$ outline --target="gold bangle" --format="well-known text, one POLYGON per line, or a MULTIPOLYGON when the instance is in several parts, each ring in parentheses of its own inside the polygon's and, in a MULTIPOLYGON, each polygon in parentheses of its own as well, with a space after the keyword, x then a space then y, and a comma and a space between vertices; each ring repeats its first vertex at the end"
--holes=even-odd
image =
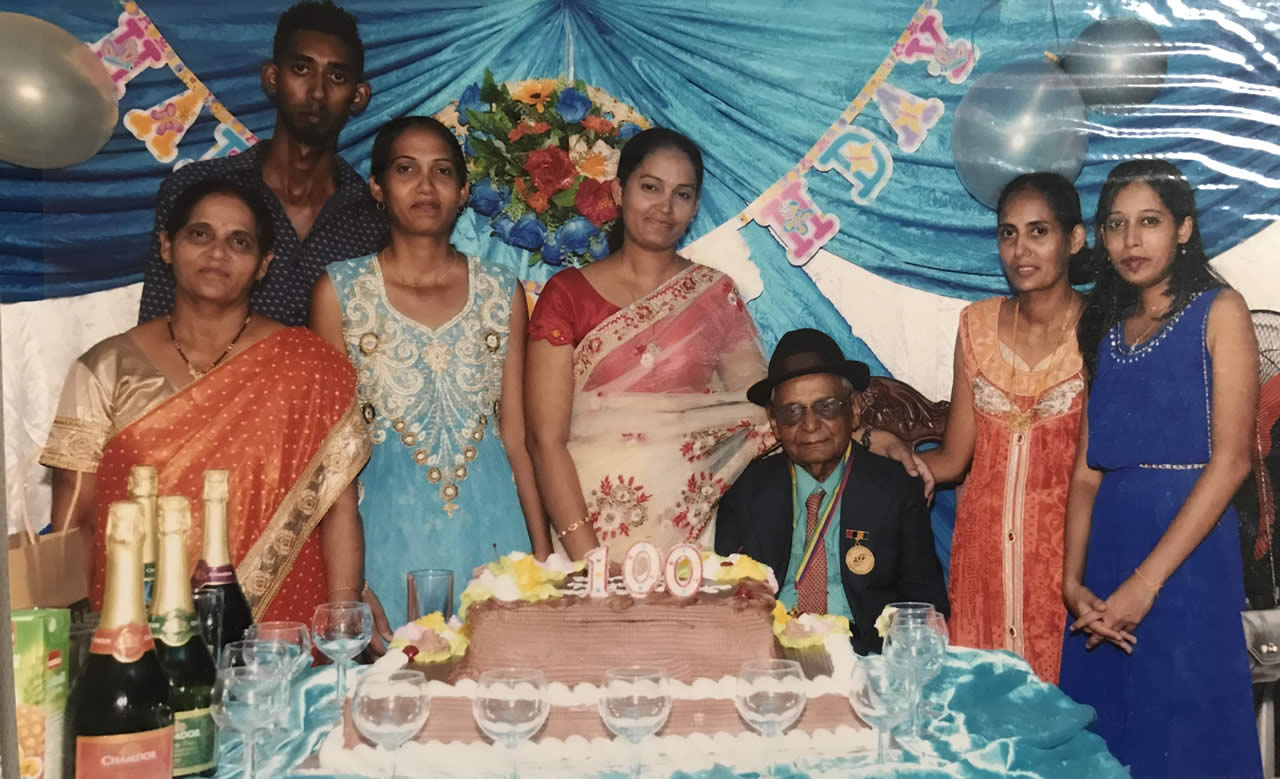
POLYGON ((346 587, 341 587, 329 588, 328 593, 331 595, 337 592, 352 592, 358 595, 362 594, 364 586, 363 582, 360 586, 346 587))
POLYGON ((586 520, 578 520, 568 526, 565 530, 557 532, 557 538, 562 539, 582 526, 586 520))
POLYGON ((1161 588, 1161 585, 1156 584, 1138 568, 1134 568, 1134 573, 1138 580, 1140 581, 1152 591, 1153 597, 1158 595, 1161 588))

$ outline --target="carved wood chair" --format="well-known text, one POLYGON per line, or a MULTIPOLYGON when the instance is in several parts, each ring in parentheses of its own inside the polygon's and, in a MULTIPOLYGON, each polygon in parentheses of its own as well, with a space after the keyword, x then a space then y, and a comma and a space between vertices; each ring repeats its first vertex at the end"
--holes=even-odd
POLYGON ((863 416, 863 422, 893 433, 913 448, 925 443, 941 442, 946 423, 950 401, 930 401, 916 389, 901 381, 888 377, 874 376, 865 394, 868 406, 863 416))

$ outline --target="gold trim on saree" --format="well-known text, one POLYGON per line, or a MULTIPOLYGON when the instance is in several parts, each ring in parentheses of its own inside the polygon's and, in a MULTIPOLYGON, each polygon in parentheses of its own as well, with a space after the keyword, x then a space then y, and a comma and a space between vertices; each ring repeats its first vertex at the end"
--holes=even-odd
POLYGON ((237 576, 256 622, 262 619, 309 536, 340 494, 355 478, 370 456, 372 446, 359 402, 354 401, 325 439, 320 449, 285 497, 258 538, 237 567, 237 576))
POLYGON ((96 472, 112 430, 109 425, 91 423, 74 417, 56 416, 53 421, 45 446, 39 456, 40 463, 46 466, 89 473, 96 472))

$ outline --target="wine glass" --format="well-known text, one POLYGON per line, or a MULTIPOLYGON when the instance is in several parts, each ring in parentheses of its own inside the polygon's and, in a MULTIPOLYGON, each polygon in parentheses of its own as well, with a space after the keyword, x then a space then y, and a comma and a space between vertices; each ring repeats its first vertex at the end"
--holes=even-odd
POLYGON ((245 639, 280 641, 292 646, 296 646, 298 650, 291 676, 295 677, 311 666, 312 660, 312 643, 308 626, 301 622, 283 621, 269 621, 252 625, 245 631, 245 639))
MULTIPOLYGON (((612 733, 627 740, 637 747, 644 739, 660 730, 671 714, 672 698, 668 676, 664 669, 638 666, 608 669, 598 706, 602 719, 612 733)), ((642 766, 639 752, 637 752, 633 773, 633 777, 640 777, 642 766)))
POLYGON ((431 702, 426 679, 420 671, 401 671, 389 673, 368 672, 354 690, 352 701, 352 715, 355 725, 363 735, 375 742, 379 751, 390 764, 392 778, 396 775, 396 750, 420 731, 428 718, 431 702))
POLYGON ((258 732, 267 728, 276 721, 287 700, 287 682, 278 674, 265 667, 236 666, 220 668, 211 693, 210 713, 220 728, 236 731, 242 735, 244 758, 243 776, 247 779, 253 778, 255 737, 258 732))
POLYGON ((349 601, 323 603, 315 609, 312 624, 312 636, 316 647, 337 664, 337 678, 336 691, 337 707, 341 712, 346 696, 346 672, 352 659, 367 647, 371 640, 373 631, 373 618, 369 606, 363 602, 349 601))
POLYGON ((245 639, 240 641, 230 642, 224 648, 218 662, 219 669, 226 668, 246 667, 276 674, 287 683, 292 677, 297 663, 298 647, 285 641, 270 639, 245 639))
POLYGON ((219 661, 222 647, 222 623, 225 606, 225 593, 223 589, 214 587, 204 587, 193 590, 193 601, 201 633, 216 665, 219 661))
MULTIPOLYGON (((546 682, 542 671, 534 669, 506 668, 488 671, 481 675, 476 696, 473 700, 473 715, 477 724, 486 735, 509 750, 514 764, 514 751, 520 743, 530 738, 543 726, 550 712, 550 705, 546 697, 546 682)), ((510 776, 515 779, 514 765, 510 776)))
POLYGON ((945 641, 939 633, 933 615, 937 613, 931 607, 927 610, 917 609, 894 613, 888 634, 885 638, 883 652, 885 660, 905 675, 908 681, 911 706, 909 710, 908 733, 915 738, 920 738, 921 728, 920 704, 923 686, 940 672, 945 653, 945 641))
POLYGON ((891 730, 909 717, 910 697, 907 681, 904 675, 898 672, 881 656, 858 657, 853 668, 849 698, 855 713, 865 722, 877 730, 877 744, 876 763, 881 764, 887 762, 891 730))
POLYGON ((739 671, 734 701, 740 716, 753 728, 768 738, 777 737, 798 720, 807 703, 807 682, 799 663, 792 660, 768 660, 746 662, 739 671))

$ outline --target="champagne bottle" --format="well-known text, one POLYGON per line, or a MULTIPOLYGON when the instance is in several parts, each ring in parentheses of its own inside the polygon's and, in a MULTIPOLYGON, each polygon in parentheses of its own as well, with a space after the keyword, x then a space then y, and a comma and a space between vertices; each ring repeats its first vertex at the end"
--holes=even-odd
POLYGON ((217 587, 224 591, 224 606, 221 641, 222 645, 242 639, 245 631, 253 624, 251 611, 236 578, 236 572, 229 558, 227 524, 228 482, 229 476, 226 470, 210 470, 205 472, 203 496, 204 506, 204 531, 202 553, 193 575, 192 581, 194 588, 217 587))
POLYGON ((157 536, 157 506, 158 484, 157 470, 153 467, 145 465, 132 466, 128 479, 127 487, 129 495, 141 508, 143 520, 143 543, 142 550, 143 570, 144 604, 149 608, 154 596, 154 589, 158 543, 157 536))
POLYGON ((158 499, 160 513, 158 530, 160 543, 155 596, 151 606, 150 627, 160 661, 168 677, 175 719, 173 776, 214 776, 216 761, 216 726, 210 714, 211 693, 216 677, 216 669, 198 627, 190 584, 187 546, 191 523, 189 500, 181 496, 165 496, 158 499))
POLYGON ((107 532, 107 562, 104 606, 89 649, 89 655, 72 690, 67 714, 75 745, 76 779, 168 779, 172 774, 174 721, 169 684, 156 653, 143 604, 142 568, 143 516, 135 501, 120 501, 110 505, 107 532))

